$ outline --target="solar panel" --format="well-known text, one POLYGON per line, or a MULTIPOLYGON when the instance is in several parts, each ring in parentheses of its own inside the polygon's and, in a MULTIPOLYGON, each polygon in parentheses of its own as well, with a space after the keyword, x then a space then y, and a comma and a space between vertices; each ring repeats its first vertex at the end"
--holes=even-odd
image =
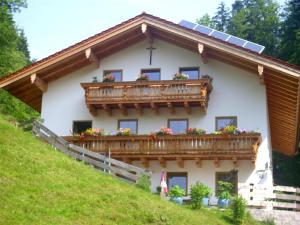
POLYGON ((227 34, 219 31, 214 30, 210 35, 211 36, 224 41, 228 39, 228 38, 231 36, 227 34))
POLYGON ((245 46, 243 47, 252 51, 254 51, 260 53, 263 51, 265 47, 261 45, 251 42, 247 42, 245 46))
POLYGON ((260 54, 264 49, 265 47, 261 45, 242 39, 235 36, 230 35, 223 32, 218 31, 203 25, 199 25, 185 20, 183 20, 178 24, 186 28, 200 32, 200 33, 208 35, 235 45, 241 47, 242 47, 251 51, 256 52, 260 54))

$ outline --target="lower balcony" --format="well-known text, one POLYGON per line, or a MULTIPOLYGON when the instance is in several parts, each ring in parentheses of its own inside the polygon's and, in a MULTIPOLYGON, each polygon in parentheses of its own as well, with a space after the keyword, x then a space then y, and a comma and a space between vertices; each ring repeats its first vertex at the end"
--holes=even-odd
POLYGON ((256 159, 258 148, 261 141, 261 137, 260 133, 247 133, 238 135, 216 134, 190 135, 165 135, 161 136, 145 135, 115 136, 80 137, 76 136, 67 136, 63 138, 72 143, 99 153, 110 155, 112 158, 119 159, 128 162, 135 160, 141 160, 145 166, 149 165, 149 160, 159 160, 162 166, 165 167, 165 162, 168 160, 177 160, 178 165, 185 160, 196 160, 201 166, 201 160, 214 160, 216 166, 218 166, 220 160, 232 160, 235 164, 239 160, 250 160, 254 163, 256 159))

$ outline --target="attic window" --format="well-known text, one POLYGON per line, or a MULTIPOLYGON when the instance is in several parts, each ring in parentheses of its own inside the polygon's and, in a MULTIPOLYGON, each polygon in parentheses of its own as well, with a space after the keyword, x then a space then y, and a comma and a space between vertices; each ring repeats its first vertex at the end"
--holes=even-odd
POLYGON ((199 69, 200 68, 196 67, 191 68, 193 67, 189 68, 180 68, 179 71, 180 73, 188 75, 190 80, 200 79, 199 78, 199 69))
POLYGON ((110 74, 112 74, 115 78, 115 82, 122 82, 122 70, 105 70, 104 72, 104 76, 110 74))
POLYGON ((143 74, 147 74, 149 78, 149 80, 156 81, 156 80, 160 80, 161 78, 160 69, 142 69, 141 72, 143 74))

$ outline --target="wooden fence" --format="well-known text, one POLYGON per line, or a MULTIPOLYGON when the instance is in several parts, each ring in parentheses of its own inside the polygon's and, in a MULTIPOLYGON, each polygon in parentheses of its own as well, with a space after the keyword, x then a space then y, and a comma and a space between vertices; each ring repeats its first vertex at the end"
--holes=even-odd
POLYGON ((110 174, 128 182, 136 183, 141 176, 145 175, 150 179, 152 173, 146 170, 111 158, 75 145, 68 142, 61 137, 57 135, 46 127, 40 123, 34 120, 33 125, 33 133, 57 149, 66 154, 78 160, 84 161, 85 163, 93 165, 94 167, 110 174))
POLYGON ((239 187, 239 194, 243 196, 247 200, 248 206, 258 208, 271 208, 281 210, 287 210, 300 211, 300 188, 291 187, 287 186, 277 186, 269 187, 257 185, 256 186, 252 185, 244 186, 239 187))

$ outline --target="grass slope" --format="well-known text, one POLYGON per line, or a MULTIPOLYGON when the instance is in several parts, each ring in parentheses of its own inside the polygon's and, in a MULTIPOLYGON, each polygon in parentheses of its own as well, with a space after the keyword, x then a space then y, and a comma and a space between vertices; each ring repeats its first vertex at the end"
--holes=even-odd
MULTIPOLYGON (((180 207, 172 203, 162 200, 158 197, 102 173, 55 150, 33 137, 31 133, 23 131, 11 125, 0 114, 0 216, 0 224, 121 224, 169 224, 173 225, 180 224, 215 225, 232 224, 228 218, 228 212, 222 212, 215 210, 206 210, 194 211, 185 207, 180 207)), ((257 224, 253 220, 246 224, 257 224)))

